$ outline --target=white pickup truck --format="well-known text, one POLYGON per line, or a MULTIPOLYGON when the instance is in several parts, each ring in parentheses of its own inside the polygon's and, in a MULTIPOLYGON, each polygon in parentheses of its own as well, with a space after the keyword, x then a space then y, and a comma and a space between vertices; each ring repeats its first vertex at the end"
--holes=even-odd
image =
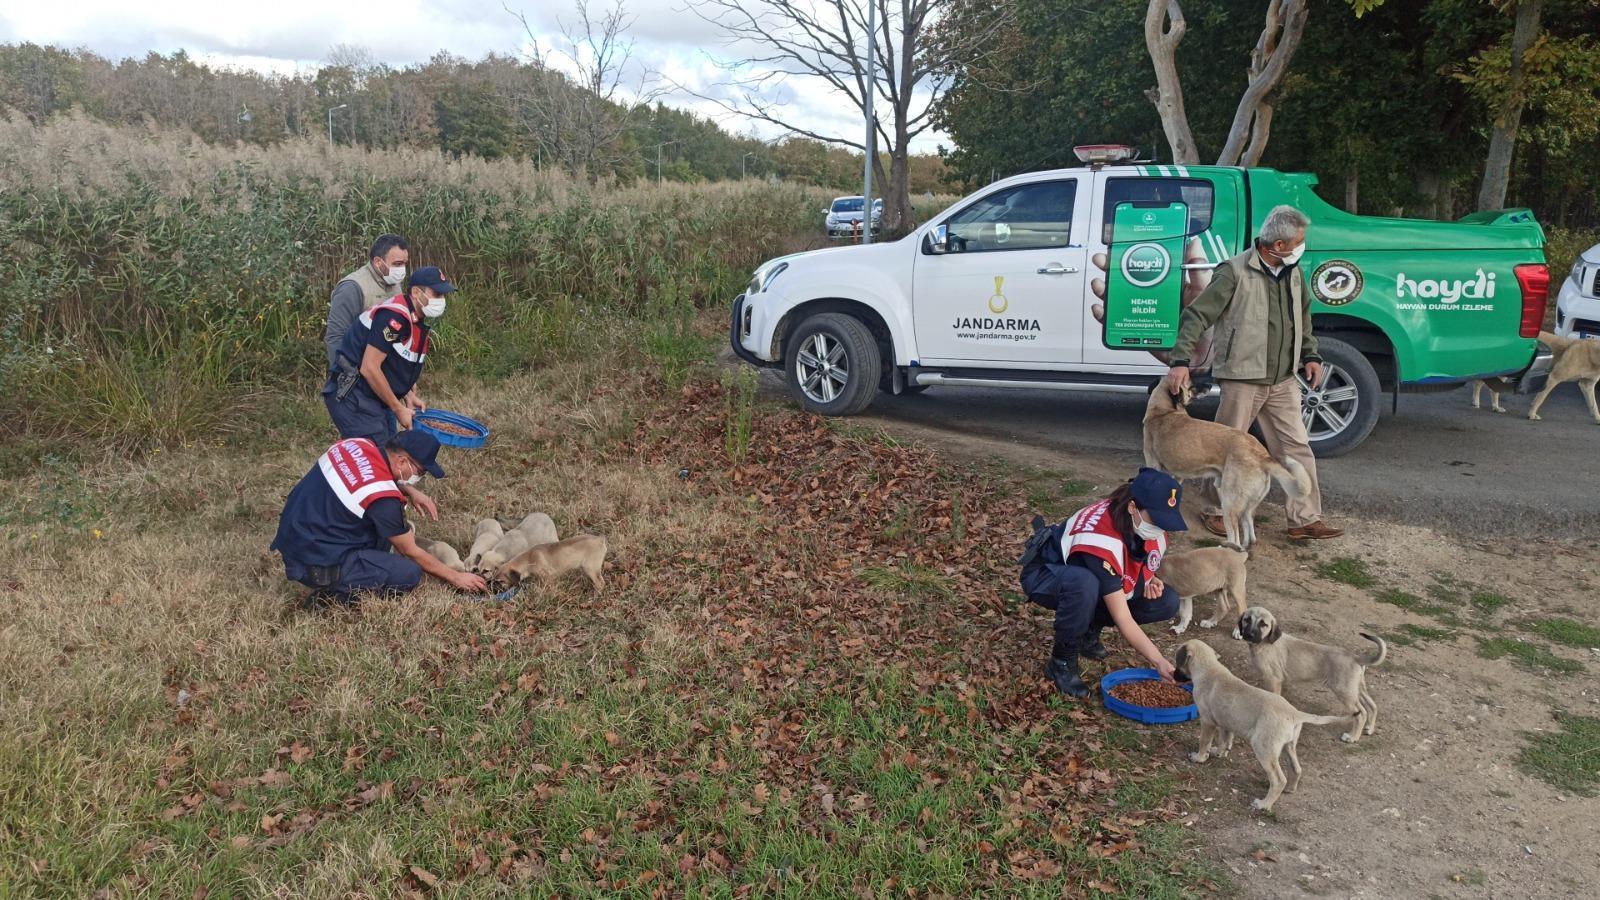
MULTIPOLYGON (((1079 148, 1086 168, 1034 172, 1000 180, 965 198, 898 241, 815 250, 762 263, 733 307, 729 342, 742 361, 783 371, 792 394, 805 409, 835 417, 865 410, 880 390, 900 394, 947 384, 1146 393, 1162 375, 1181 309, 1208 284, 1215 266, 1243 250, 1272 205, 1290 203, 1311 217, 1303 268, 1313 291, 1313 324, 1325 366, 1322 386, 1302 385, 1311 444, 1319 456, 1347 452, 1366 438, 1376 422, 1384 390, 1433 389, 1495 375, 1519 380, 1521 392, 1542 388, 1552 357, 1536 339, 1549 288, 1542 230, 1525 209, 1475 214, 1457 222, 1375 218, 1344 213, 1316 197, 1312 175, 1216 166, 1118 165, 1125 147, 1079 148)), ((1198 370, 1209 365, 1209 341, 1191 363, 1198 370)))

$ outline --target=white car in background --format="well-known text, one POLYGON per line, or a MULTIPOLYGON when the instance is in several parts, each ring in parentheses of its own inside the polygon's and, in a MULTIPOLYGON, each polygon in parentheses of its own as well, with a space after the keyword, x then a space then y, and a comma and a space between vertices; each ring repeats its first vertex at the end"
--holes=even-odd
POLYGON ((1555 331, 1558 335, 1600 339, 1600 243, 1583 253, 1575 263, 1568 278, 1561 284, 1557 298, 1555 331))
MULTIPOLYGON (((865 206, 864 198, 860 195, 836 197, 825 212, 825 226, 828 238, 845 238, 859 235, 865 206)), ((871 226, 874 234, 880 232, 883 206, 881 199, 874 199, 871 226)))

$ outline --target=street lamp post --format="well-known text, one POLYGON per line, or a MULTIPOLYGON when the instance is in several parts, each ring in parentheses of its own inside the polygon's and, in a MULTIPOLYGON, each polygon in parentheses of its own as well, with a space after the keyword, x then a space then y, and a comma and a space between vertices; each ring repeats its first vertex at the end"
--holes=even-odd
POLYGON ((750 151, 743 154, 741 158, 741 180, 744 180, 746 176, 746 168, 745 164, 748 157, 755 154, 755 151, 750 151))
POLYGON ((864 85, 866 132, 864 144, 864 182, 863 201, 864 205, 862 239, 862 244, 870 244, 872 221, 872 169, 874 160, 875 136, 875 121, 873 113, 873 100, 875 93, 875 59, 876 53, 875 16, 877 4, 869 1, 869 16, 867 28, 868 43, 866 76, 864 85))
POLYGON ((658 187, 662 182, 662 151, 665 146, 677 144, 682 141, 674 140, 656 144, 657 151, 658 175, 658 187))
POLYGON ((328 109, 327 117, 328 137, 330 145, 334 143, 333 132, 333 113, 338 110, 347 108, 349 104, 342 104, 328 109))

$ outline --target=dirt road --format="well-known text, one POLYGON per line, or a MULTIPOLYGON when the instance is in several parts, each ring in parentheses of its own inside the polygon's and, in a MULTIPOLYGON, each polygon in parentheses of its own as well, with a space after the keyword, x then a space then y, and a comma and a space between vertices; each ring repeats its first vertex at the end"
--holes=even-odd
MULTIPOLYGON (((1246 747, 1201 766, 1180 762, 1192 822, 1212 859, 1231 872, 1235 888, 1248 897, 1569 897, 1589 894, 1600 880, 1600 801, 1554 787, 1519 767, 1519 756, 1534 738, 1561 733, 1554 711, 1600 716, 1600 650, 1551 643, 1532 634, 1539 624, 1558 617, 1600 627, 1591 598, 1600 586, 1590 547, 1531 536, 1477 542, 1356 512, 1337 500, 1334 509, 1353 534, 1337 541, 1291 546, 1281 537, 1282 509, 1263 507, 1270 519, 1249 565, 1249 601, 1272 608, 1293 634, 1326 643, 1360 647, 1357 630, 1371 630, 1392 640, 1388 663, 1369 672, 1369 686, 1381 707, 1378 732, 1354 745, 1341 744, 1335 728, 1307 728, 1299 752, 1307 772, 1300 788, 1266 817, 1251 811, 1248 801, 1264 791, 1265 779, 1246 747), (1498 639, 1581 670, 1565 675, 1524 668, 1509 657, 1487 659, 1498 639)), ((906 398, 873 420, 898 438, 921 441, 959 457, 1066 470, 1103 492, 1137 462, 1104 424, 1075 428, 1058 412, 1062 403, 1080 414, 1092 404, 1124 427, 1136 427, 1133 405, 1045 397, 1059 405, 1049 416, 1035 409, 1001 431, 1012 436, 1034 430, 1054 436, 1035 443, 928 427, 905 420, 948 418, 953 407, 966 410, 965 430, 984 401, 1003 402, 999 394, 984 398, 906 398)), ((1377 444, 1348 459, 1329 480, 1345 479, 1387 490, 1393 505, 1407 489, 1392 483, 1402 477, 1422 483, 1421 448, 1390 465, 1385 442, 1399 440, 1402 429, 1393 422, 1377 444)), ((1437 467, 1441 506, 1472 510, 1478 484, 1437 467)), ((1229 667, 1253 680, 1244 648, 1223 629, 1189 632, 1218 648, 1229 667)), ((1331 695, 1319 687, 1299 686, 1285 692, 1295 704, 1312 711, 1335 714, 1331 695)), ((1494 418, 1484 429, 1496 441, 1532 423, 1494 418)), ((1552 411, 1551 435, 1567 434, 1573 420, 1566 402, 1552 411)), ((1457 457, 1477 455, 1436 435, 1426 442, 1457 457)), ((1169 655, 1180 640, 1164 626, 1151 634, 1169 655)), ((1183 748, 1193 749, 1198 729, 1190 722, 1176 735, 1183 748)), ((1135 662, 1123 651, 1106 663, 1112 668, 1135 662)), ((1006 414, 992 408, 981 416, 992 424, 1006 414)), ((1453 419, 1472 422, 1470 408, 1453 419)))
MULTIPOLYGON (((1472 409, 1468 390, 1401 396, 1398 416, 1386 411, 1368 441, 1348 455, 1318 463, 1327 507, 1336 514, 1375 515, 1398 522, 1436 527, 1444 521, 1454 533, 1476 535, 1531 531, 1552 536, 1600 533, 1600 506, 1593 502, 1595 484, 1600 483, 1600 427, 1591 420, 1575 385, 1562 385, 1550 396, 1537 423, 1525 419, 1529 397, 1503 396, 1508 414, 1472 409)), ((879 396, 867 418, 940 427, 1069 455, 1098 454, 1131 466, 1138 464, 1142 395, 938 388, 916 396, 879 396)))

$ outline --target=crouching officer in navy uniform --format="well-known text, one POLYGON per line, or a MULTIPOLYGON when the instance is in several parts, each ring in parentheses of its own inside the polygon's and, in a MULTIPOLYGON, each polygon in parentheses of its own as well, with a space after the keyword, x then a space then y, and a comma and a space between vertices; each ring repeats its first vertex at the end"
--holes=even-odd
MULTIPOLYGON (((342 438, 364 438, 381 447, 400 430, 410 430, 415 413, 427 410, 416 389, 430 346, 430 327, 427 322, 444 314, 447 295, 456 290, 435 266, 414 271, 403 292, 361 313, 346 332, 321 393, 331 418, 342 438)), ((437 509, 430 497, 415 488, 403 485, 401 490, 424 515, 437 520, 437 509)))
POLYGON ((1079 655, 1102 661, 1108 654, 1100 638, 1102 629, 1113 624, 1124 639, 1158 671, 1164 681, 1173 682, 1173 667, 1138 626, 1174 618, 1180 608, 1179 596, 1156 575, 1166 548, 1166 532, 1187 530, 1180 512, 1181 485, 1174 477, 1156 469, 1142 468, 1134 478, 1117 488, 1108 498, 1084 508, 1053 527, 1035 517, 1035 532, 1022 558, 1021 585, 1029 600, 1054 611, 1054 640, 1046 675, 1062 693, 1081 699, 1090 695, 1079 670, 1079 655))
POLYGON ((425 572, 463 591, 483 592, 487 585, 479 576, 450 569, 420 548, 404 516, 402 485, 415 483, 424 472, 441 479, 445 474, 436 459, 440 444, 433 436, 421 431, 404 431, 389 439, 382 448, 366 437, 345 438, 332 446, 289 493, 271 549, 281 552, 287 577, 312 589, 307 604, 316 605, 331 599, 351 604, 359 593, 402 594, 416 588, 425 572))

